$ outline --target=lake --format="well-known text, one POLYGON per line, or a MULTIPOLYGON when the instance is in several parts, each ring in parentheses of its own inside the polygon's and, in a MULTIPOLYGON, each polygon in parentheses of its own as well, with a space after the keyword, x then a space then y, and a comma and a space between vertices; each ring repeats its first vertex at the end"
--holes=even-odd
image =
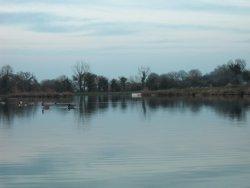
POLYGON ((129 97, 103 96, 95 97, 87 96, 48 102, 71 102, 76 104, 76 108, 68 110, 64 105, 56 104, 46 110, 42 110, 41 101, 27 101, 28 106, 18 107, 16 100, 11 100, 5 105, 0 105, 0 188, 40 188, 44 187, 63 188, 76 188, 80 187, 95 188, 166 188, 201 187, 205 188, 216 187, 220 188, 237 187, 249 187, 250 183, 250 100, 233 98, 207 98, 203 99, 195 98, 149 98, 133 99, 129 97))

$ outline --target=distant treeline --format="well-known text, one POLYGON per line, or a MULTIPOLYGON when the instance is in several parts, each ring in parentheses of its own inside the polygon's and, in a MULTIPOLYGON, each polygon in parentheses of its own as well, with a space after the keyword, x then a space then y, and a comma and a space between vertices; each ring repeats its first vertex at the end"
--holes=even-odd
POLYGON ((232 60, 225 64, 217 67, 211 72, 203 75, 200 70, 194 69, 187 72, 185 71, 171 72, 159 75, 159 74, 151 72, 149 67, 142 67, 138 68, 138 75, 130 78, 122 76, 118 78, 109 80, 107 77, 101 75, 97 75, 91 72, 89 65, 83 62, 78 62, 73 68, 73 77, 68 77, 63 75, 55 79, 49 79, 39 82, 33 74, 29 72, 19 72, 15 73, 12 67, 8 65, 2 67, 0 71, 0 94, 3 95, 14 93, 37 92, 92 92, 115 92, 147 90, 161 90, 175 88, 202 87, 206 87, 234 85, 245 85, 250 84, 250 70, 247 70, 245 60, 241 59, 235 59, 237 60, 232 60))

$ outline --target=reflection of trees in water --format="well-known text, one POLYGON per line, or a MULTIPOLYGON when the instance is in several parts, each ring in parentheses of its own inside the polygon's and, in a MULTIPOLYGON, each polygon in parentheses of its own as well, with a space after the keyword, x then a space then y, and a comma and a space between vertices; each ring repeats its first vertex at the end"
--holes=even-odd
MULTIPOLYGON (((132 98, 124 96, 111 96, 103 95, 101 96, 81 96, 69 99, 65 99, 62 101, 56 101, 60 102, 72 103, 74 101, 76 104, 76 108, 73 113, 75 114, 77 120, 79 125, 88 122, 91 118, 93 116, 98 113, 102 114, 109 109, 121 110, 121 114, 122 113, 129 110, 134 110, 142 113, 145 118, 152 116, 156 112, 160 110, 168 110, 168 112, 173 113, 177 112, 181 113, 190 111, 195 114, 200 112, 204 107, 209 108, 216 112, 218 114, 224 117, 239 121, 246 121, 246 115, 250 105, 250 100, 245 99, 232 98, 234 99, 222 98, 155 98, 130 99, 132 98)), ((19 108, 17 107, 16 103, 9 103, 0 106, 0 126, 10 127, 13 122, 15 118, 19 118, 24 117, 31 118, 38 110, 42 110, 36 101, 36 105, 19 108)), ((62 113, 63 115, 69 112, 67 108, 62 108, 55 106, 56 111, 62 113)))
POLYGON ((120 97, 118 96, 112 96, 111 98, 110 96, 110 100, 112 107, 113 108, 114 108, 118 107, 118 103, 120 99, 120 97))
POLYGON ((106 101, 108 100, 104 97, 94 96, 80 96, 76 98, 77 103, 78 107, 75 111, 75 113, 78 117, 78 124, 84 123, 89 121, 91 116, 97 112, 102 109, 108 108, 108 104, 106 101))
POLYGON ((20 117, 31 118, 37 111, 37 106, 33 105, 28 106, 20 108, 15 104, 7 102, 5 105, 1 105, 0 108, 0 127, 7 128, 11 128, 11 124, 12 125, 15 118, 22 118, 20 117))
POLYGON ((185 112, 183 111, 189 110, 193 112, 194 113, 198 113, 201 111, 202 107, 208 107, 215 111, 216 113, 225 117, 227 117, 241 121, 245 120, 246 116, 246 114, 250 105, 250 101, 248 100, 241 99, 237 98, 230 98, 232 99, 224 98, 147 98, 147 104, 150 109, 154 111, 155 110, 159 108, 168 108, 172 110, 170 111, 174 111, 185 112))
POLYGON ((99 109, 104 109, 104 110, 108 108, 109 106, 109 100, 108 96, 104 95, 103 96, 99 96, 97 100, 98 100, 98 105, 99 109))
POLYGON ((127 108, 127 99, 126 98, 122 98, 121 101, 121 108, 122 110, 126 110, 127 108))
POLYGON ((142 99, 142 103, 141 101, 142 105, 142 111, 144 116, 146 117, 147 115, 147 109, 145 99, 142 99))
POLYGON ((235 119, 239 121, 243 121, 245 119, 247 110, 250 104, 249 100, 236 99, 216 98, 173 98, 153 98, 131 99, 130 97, 112 96, 102 95, 104 96, 84 96, 78 97, 76 101, 79 105, 79 109, 74 112, 79 116, 80 123, 86 122, 91 119, 91 117, 97 113, 103 113, 109 109, 119 109, 123 111, 129 110, 135 108, 140 108, 142 113, 145 118, 153 114, 154 111, 163 110, 168 110, 172 113, 177 112, 181 113, 190 111, 195 114, 200 112, 204 107, 208 107, 215 111, 218 114, 224 117, 235 119))
POLYGON ((87 122, 92 118, 90 117, 94 115, 97 113, 103 113, 109 108, 119 108, 122 110, 126 110, 128 105, 128 100, 126 97, 116 96, 101 95, 99 96, 80 96, 76 98, 77 104, 79 104, 79 108, 77 108, 75 112, 78 116, 78 121, 81 121, 78 123, 82 123, 87 122))
POLYGON ((81 97, 77 98, 77 101, 79 101, 79 111, 81 114, 90 115, 93 113, 95 113, 97 111, 108 108, 109 104, 108 102, 109 102, 108 96, 79 96, 81 97))
POLYGON ((207 104, 208 106, 213 107, 216 112, 217 113, 221 115, 226 117, 230 117, 232 119, 239 120, 237 121, 242 121, 246 119, 246 114, 250 105, 250 102, 248 101, 237 99, 236 99, 228 101, 229 100, 223 100, 211 101, 210 104, 207 104))

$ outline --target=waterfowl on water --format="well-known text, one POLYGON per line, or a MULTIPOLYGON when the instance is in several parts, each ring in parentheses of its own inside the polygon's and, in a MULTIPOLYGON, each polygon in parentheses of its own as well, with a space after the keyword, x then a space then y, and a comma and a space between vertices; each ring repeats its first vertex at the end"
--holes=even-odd
POLYGON ((19 101, 18 103, 18 107, 20 107, 24 106, 23 101, 19 101))
POLYGON ((69 104, 67 105, 68 109, 75 109, 75 106, 77 105, 73 104, 69 104))
POLYGON ((49 109, 51 105, 50 103, 46 103, 42 102, 43 111, 44 110, 49 110, 49 109))

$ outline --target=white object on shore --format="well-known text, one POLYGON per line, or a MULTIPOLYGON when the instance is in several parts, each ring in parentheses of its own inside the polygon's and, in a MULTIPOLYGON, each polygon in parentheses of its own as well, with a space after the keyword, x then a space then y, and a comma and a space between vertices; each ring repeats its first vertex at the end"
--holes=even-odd
POLYGON ((7 104, 3 101, 0 101, 1 106, 2 105, 3 105, 7 104))
POLYGON ((142 96, 142 94, 140 93, 132 93, 132 98, 141 98, 142 96))

